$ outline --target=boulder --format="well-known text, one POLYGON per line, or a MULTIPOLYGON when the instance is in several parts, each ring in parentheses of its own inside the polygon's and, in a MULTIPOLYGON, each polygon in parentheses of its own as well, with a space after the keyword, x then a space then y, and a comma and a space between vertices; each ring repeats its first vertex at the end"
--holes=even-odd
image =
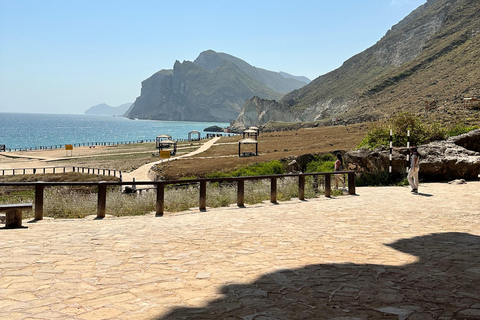
MULTIPOLYGON (((417 146, 419 152, 421 156, 420 167, 420 178, 425 181, 441 181, 459 179, 478 179, 480 172, 480 128, 465 134, 457 136, 441 141, 437 141, 424 145, 417 146)), ((372 173, 384 171, 388 171, 389 165, 389 148, 385 147, 381 147, 374 150, 369 150, 363 149, 347 152, 345 155, 345 160, 348 165, 348 169, 355 170, 360 173, 372 173)), ((405 173, 408 165, 407 158, 408 148, 394 148, 392 154, 392 174, 399 174, 405 173)))
POLYGON ((223 132, 224 130, 223 128, 215 125, 208 127, 204 129, 204 132, 223 132))

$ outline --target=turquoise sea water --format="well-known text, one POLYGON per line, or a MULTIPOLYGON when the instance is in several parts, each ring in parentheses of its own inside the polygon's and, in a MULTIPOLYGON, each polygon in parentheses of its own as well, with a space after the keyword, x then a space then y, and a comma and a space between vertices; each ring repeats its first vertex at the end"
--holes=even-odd
POLYGON ((214 122, 166 121, 144 120, 132 120, 123 117, 82 115, 36 114, 4 113, 0 113, 0 144, 4 144, 9 149, 29 148, 80 143, 107 142, 121 142, 153 139, 160 134, 169 134, 174 139, 188 139, 188 133, 195 130, 201 132, 202 137, 206 136, 205 128, 215 125, 226 128, 230 123, 214 122))

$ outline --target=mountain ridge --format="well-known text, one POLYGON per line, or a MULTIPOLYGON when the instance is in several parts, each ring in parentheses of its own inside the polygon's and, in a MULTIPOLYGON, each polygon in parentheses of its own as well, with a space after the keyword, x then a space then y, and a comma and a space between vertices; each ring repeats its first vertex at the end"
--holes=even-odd
MULTIPOLYGON (((480 2, 471 0, 429 0, 391 28, 377 43, 347 60, 338 68, 313 80, 307 85, 291 92, 275 103, 261 103, 266 108, 272 107, 276 110, 285 110, 285 116, 269 120, 290 122, 293 114, 296 122, 328 121, 332 118, 339 118, 348 123, 377 120, 388 117, 399 111, 407 111, 415 113, 424 113, 425 101, 430 100, 442 101, 438 108, 425 116, 430 116, 436 112, 441 116, 440 110, 453 114, 458 114, 464 97, 473 96, 480 96, 479 67, 480 2)), ((245 113, 251 114, 255 111, 260 115, 266 112, 256 106, 260 103, 250 99, 245 105, 235 123, 234 127, 241 128, 246 125, 244 118, 245 113), (246 110, 249 106, 253 110, 246 110)), ((249 125, 262 125, 266 123, 260 117, 256 123, 249 118, 249 125)))
POLYGON ((307 83, 291 77, 286 77, 274 72, 254 67, 240 59, 225 53, 219 53, 212 50, 203 51, 194 61, 176 61, 172 69, 164 69, 157 72, 142 82, 141 94, 127 112, 125 116, 145 119, 206 121, 230 121, 236 119, 245 101, 254 96, 260 96, 267 99, 279 99, 283 94, 277 90, 289 91, 301 87, 307 83))

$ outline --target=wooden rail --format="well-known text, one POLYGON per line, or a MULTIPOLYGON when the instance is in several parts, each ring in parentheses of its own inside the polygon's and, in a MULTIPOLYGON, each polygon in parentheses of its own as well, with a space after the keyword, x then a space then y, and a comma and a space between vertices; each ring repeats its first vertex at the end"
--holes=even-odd
MULTIPOLYGON (((75 143, 71 145, 74 147, 84 147, 88 146, 92 147, 97 146, 106 146, 125 145, 129 144, 148 143, 155 142, 155 139, 145 139, 143 140, 130 141, 112 142, 93 142, 75 143)), ((43 146, 39 146, 27 148, 6 148, 3 151, 13 152, 20 151, 48 150, 61 149, 65 148, 65 144, 58 144, 60 145, 43 146)))
MULTIPOLYGON (((75 147, 84 147, 107 146, 111 146, 124 145, 156 142, 156 139, 145 139, 143 140, 130 141, 112 142, 95 142, 73 143, 72 146, 75 147)), ((5 144, 0 144, 0 152, 13 152, 43 150, 65 149, 65 144, 54 145, 48 146, 38 146, 26 148, 7 148, 5 144)), ((179 142, 186 142, 192 140, 180 138, 173 140, 179 142)), ((214 135, 208 135, 204 137, 200 137, 200 140, 207 139, 214 135)), ((229 133, 228 136, 233 135, 233 133, 229 133)))
POLYGON ((112 176, 122 178, 122 172, 119 170, 107 169, 95 168, 72 166, 67 166, 65 167, 53 167, 31 168, 26 168, 4 169, 0 169, 0 175, 13 175, 37 174, 56 173, 77 172, 82 173, 95 174, 107 176, 112 176))
POLYGON ((246 177, 215 178, 193 179, 186 180, 150 181, 114 182, 14 182, 0 182, 0 187, 7 186, 11 186, 22 187, 31 186, 35 187, 35 220, 43 220, 43 212, 44 188, 58 186, 94 186, 98 187, 97 217, 101 218, 105 217, 106 209, 106 195, 108 186, 143 185, 151 185, 155 186, 157 194, 156 199, 156 216, 163 216, 164 212, 165 198, 165 186, 169 185, 190 184, 199 184, 199 211, 206 211, 207 188, 206 187, 207 182, 224 182, 237 183, 237 206, 244 207, 245 180, 263 180, 269 179, 271 183, 271 191, 270 200, 273 204, 277 202, 277 179, 289 177, 298 177, 299 200, 305 200, 305 177, 310 176, 325 176, 325 197, 331 197, 331 179, 333 174, 344 174, 348 175, 348 192, 351 196, 355 194, 355 171, 342 171, 338 172, 304 173, 284 174, 246 177))

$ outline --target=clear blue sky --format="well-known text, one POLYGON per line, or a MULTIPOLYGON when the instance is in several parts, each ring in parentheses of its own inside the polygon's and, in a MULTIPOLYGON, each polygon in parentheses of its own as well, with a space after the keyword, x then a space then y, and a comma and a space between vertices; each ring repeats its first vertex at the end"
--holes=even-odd
POLYGON ((231 54, 255 66, 274 71, 284 71, 294 75, 302 75, 313 79, 337 68, 347 59, 373 45, 394 25, 426 0, 297 0, 293 1, 275 0, 186 0, 182 1, 146 0, 0 0, 0 112, 74 113, 80 114, 93 105, 104 103, 114 106, 133 101, 140 94, 141 82, 160 69, 172 69, 175 61, 194 60, 200 52, 210 49, 231 54))

